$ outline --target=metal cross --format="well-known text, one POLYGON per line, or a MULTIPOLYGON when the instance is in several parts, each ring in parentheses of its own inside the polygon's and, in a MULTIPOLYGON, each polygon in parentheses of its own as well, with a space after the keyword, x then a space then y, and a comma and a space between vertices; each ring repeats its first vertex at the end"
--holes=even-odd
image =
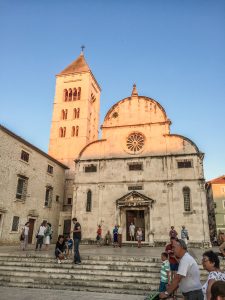
POLYGON ((85 46, 84 45, 81 46, 82 51, 83 53, 85 46))

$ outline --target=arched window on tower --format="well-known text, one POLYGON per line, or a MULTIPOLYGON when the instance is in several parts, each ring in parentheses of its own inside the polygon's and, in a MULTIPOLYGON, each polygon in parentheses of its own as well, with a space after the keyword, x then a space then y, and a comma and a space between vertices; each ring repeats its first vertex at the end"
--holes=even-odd
POLYGON ((79 126, 76 126, 76 136, 78 136, 79 132, 79 126))
POLYGON ((69 89, 69 101, 72 101, 72 89, 69 89))
POLYGON ((80 110, 79 108, 76 109, 75 107, 74 112, 74 119, 79 118, 80 110))
POLYGON ((75 87, 73 90, 73 101, 77 100, 77 89, 75 87))
POLYGON ((59 129, 59 137, 63 137, 63 128, 61 126, 59 129))
POLYGON ((74 137, 76 133, 76 127, 74 126, 72 126, 71 136, 74 137))
POLYGON ((67 136, 66 135, 66 127, 63 127, 63 137, 67 136))
POLYGON ((87 195, 86 210, 86 212, 91 212, 92 204, 92 194, 91 190, 88 190, 87 195))
POLYGON ((64 93, 63 97, 64 101, 68 101, 68 93, 67 89, 64 89, 64 93))
POLYGON ((81 89, 82 88, 78 87, 78 100, 80 100, 81 96, 81 89))
POLYGON ((184 187, 183 190, 184 206, 184 211, 186 212, 190 212, 191 210, 191 201, 190 192, 190 188, 188 187, 184 187))
POLYGON ((67 119, 67 115, 68 111, 69 110, 65 109, 61 111, 61 117, 63 120, 67 119))

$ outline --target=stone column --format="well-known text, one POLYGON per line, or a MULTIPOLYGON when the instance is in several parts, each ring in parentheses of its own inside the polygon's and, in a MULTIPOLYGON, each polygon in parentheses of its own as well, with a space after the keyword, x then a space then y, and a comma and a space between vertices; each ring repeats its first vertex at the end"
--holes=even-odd
POLYGON ((148 207, 149 219, 149 245, 153 246, 154 244, 154 238, 153 229, 152 214, 152 204, 150 203, 148 207))

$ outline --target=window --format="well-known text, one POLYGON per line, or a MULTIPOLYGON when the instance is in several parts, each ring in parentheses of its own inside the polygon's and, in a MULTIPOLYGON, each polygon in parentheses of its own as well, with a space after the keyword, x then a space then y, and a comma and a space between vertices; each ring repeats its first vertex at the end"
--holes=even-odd
POLYGON ((129 171, 143 170, 143 166, 142 163, 131 163, 133 164, 129 164, 129 171))
POLYGON ((46 189, 45 198, 44 207, 50 207, 52 202, 53 190, 54 189, 50 186, 47 186, 46 189))
POLYGON ((225 193, 225 186, 222 186, 221 188, 221 192, 224 193, 225 193))
POLYGON ((18 216, 14 216, 13 219, 11 231, 16 232, 18 231, 19 223, 19 217, 18 216))
POLYGON ((67 89, 64 89, 64 96, 63 94, 64 101, 68 101, 68 93, 67 89))
POLYGON ((59 136, 61 137, 65 137, 66 135, 66 127, 60 127, 59 132, 59 136))
POLYGON ((180 161, 177 161, 177 167, 180 168, 192 168, 192 160, 184 160, 180 161))
POLYGON ((78 108, 76 109, 75 107, 74 112, 74 119, 79 118, 80 110, 80 108, 78 108))
POLYGON ((67 119, 67 115, 68 111, 67 109, 63 109, 61 112, 61 117, 63 120, 67 119))
POLYGON ((87 193, 87 199, 86 208, 86 212, 91 212, 92 198, 92 192, 89 190, 87 193))
POLYGON ((49 165, 47 167, 47 171, 49 174, 53 174, 53 166, 49 165))
POLYGON ((21 160, 28 162, 29 160, 29 153, 23 150, 21 152, 21 160))
POLYGON ((187 212, 191 211, 190 195, 190 188, 188 187, 184 187, 183 190, 184 206, 184 211, 187 212))
POLYGON ((73 90, 73 101, 77 100, 77 89, 75 87, 73 90))
POLYGON ((84 172, 97 172, 97 166, 92 164, 90 165, 85 166, 84 170, 86 171, 84 172))
POLYGON ((72 205, 72 197, 68 197, 70 198, 67 198, 67 203, 68 205, 72 205))
POLYGON ((132 186, 128 186, 128 190, 143 190, 143 186, 141 185, 136 185, 132 186))
POLYGON ((76 126, 76 136, 78 136, 79 132, 79 126, 76 126))
POLYGON ((27 193, 28 179, 28 178, 22 175, 18 175, 17 188, 16 195, 16 199, 18 199, 24 201, 25 201, 27 193))
POLYGON ((69 101, 72 101, 72 89, 69 89, 68 93, 69 95, 69 101))
POLYGON ((81 89, 82 88, 78 87, 78 100, 80 100, 81 96, 81 89))

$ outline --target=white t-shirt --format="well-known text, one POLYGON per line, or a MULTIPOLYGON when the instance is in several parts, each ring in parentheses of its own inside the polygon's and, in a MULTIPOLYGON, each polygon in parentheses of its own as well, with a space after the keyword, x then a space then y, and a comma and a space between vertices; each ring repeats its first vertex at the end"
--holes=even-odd
POLYGON ((206 300, 207 299, 206 294, 208 286, 209 279, 210 280, 212 279, 217 281, 218 280, 225 281, 225 273, 218 271, 213 271, 209 273, 206 283, 202 286, 202 288, 204 296, 204 300, 206 300))
POLYGON ((24 235, 28 235, 29 231, 29 227, 27 226, 25 226, 24 229, 24 235))
POLYGON ((119 227, 118 230, 118 234, 122 234, 122 227, 119 227))
POLYGON ((46 228, 45 226, 40 226, 38 233, 38 235, 43 236, 44 236, 44 235, 46 228))
POLYGON ((200 274, 198 266, 196 262, 193 257, 186 252, 184 256, 181 258, 178 269, 177 274, 178 274, 184 277, 185 278, 182 278, 180 282, 179 287, 182 293, 186 293, 192 291, 198 290, 202 288, 200 281, 200 274))

